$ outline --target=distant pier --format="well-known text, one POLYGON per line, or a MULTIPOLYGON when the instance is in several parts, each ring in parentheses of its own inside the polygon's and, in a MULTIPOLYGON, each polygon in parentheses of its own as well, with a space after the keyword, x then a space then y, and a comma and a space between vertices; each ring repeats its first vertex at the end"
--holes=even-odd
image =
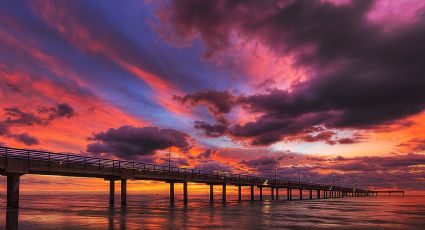
POLYGON ((380 190, 378 191, 372 191, 376 194, 389 194, 387 195, 396 194, 403 195, 403 196, 405 195, 405 191, 401 190, 380 190))
MULTIPOLYGON (((280 200, 279 192, 286 190, 286 200, 293 200, 292 195, 294 190, 299 192, 299 199, 321 199, 334 198, 375 196, 382 191, 376 191, 337 186, 300 182, 249 175, 227 173, 216 171, 208 171, 174 167, 127 161, 88 157, 76 155, 33 150, 4 147, 0 146, 0 174, 7 177, 7 207, 19 208, 19 194, 20 176, 27 174, 50 175, 77 177, 101 178, 110 182, 109 197, 110 205, 115 205, 115 182, 120 180, 121 188, 121 206, 127 206, 127 180, 147 180, 162 181, 169 184, 169 194, 170 202, 174 202, 174 187, 177 182, 183 184, 183 202, 188 204, 188 182, 209 185, 210 201, 214 202, 214 186, 222 186, 222 202, 227 202, 226 190, 227 186, 238 186, 238 201, 242 200, 242 186, 250 187, 250 200, 255 200, 254 187, 259 189, 259 200, 263 200, 263 190, 268 188, 272 200, 280 200), (304 191, 309 191, 305 197, 304 191)), ((389 191, 392 193, 397 191, 389 191)))

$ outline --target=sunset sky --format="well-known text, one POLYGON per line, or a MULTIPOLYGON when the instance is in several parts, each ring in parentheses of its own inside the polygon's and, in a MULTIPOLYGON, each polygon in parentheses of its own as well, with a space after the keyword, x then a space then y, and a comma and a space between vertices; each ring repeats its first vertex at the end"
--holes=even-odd
MULTIPOLYGON (((334 174, 338 185, 377 188, 386 188, 389 180, 395 188, 418 191, 425 189, 425 1, 417 0, 389 1, 382 0, 370 1, 329 0, 311 1, 200 1, 192 0, 170 1, 0 1, 0 145, 4 146, 74 153, 81 155, 167 164, 168 145, 172 143, 172 162, 174 166, 272 176, 276 167, 280 178, 297 180, 300 169, 302 182, 330 183, 334 174)), ((67 178, 26 175, 22 179, 22 191, 102 191, 107 189, 107 182, 97 179, 67 178)), ((148 182, 130 182, 129 191, 166 191, 166 183, 148 182)), ((5 180, 2 176, 1 189, 5 188, 5 180)))

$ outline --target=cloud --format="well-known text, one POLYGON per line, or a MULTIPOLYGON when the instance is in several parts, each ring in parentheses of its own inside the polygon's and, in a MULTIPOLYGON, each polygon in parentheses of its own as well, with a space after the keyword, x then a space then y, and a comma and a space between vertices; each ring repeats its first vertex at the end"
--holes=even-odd
POLYGON ((334 157, 322 156, 313 157, 295 153, 281 153, 278 155, 270 155, 257 157, 240 161, 239 164, 247 166, 249 171, 260 176, 274 177, 274 169, 278 168, 277 172, 278 178, 283 178, 295 180, 300 176, 301 181, 308 182, 332 184, 332 175, 335 175, 335 180, 337 185, 353 186, 357 182, 361 188, 369 185, 376 188, 385 188, 390 180, 394 187, 405 189, 417 189, 422 190, 425 188, 423 182, 425 178, 425 170, 424 166, 425 162, 425 155, 421 154, 409 154, 378 156, 343 157, 343 156, 334 157))
POLYGON ((206 122, 202 121, 195 121, 194 126, 195 130, 196 129, 202 130, 204 135, 210 137, 218 137, 224 135, 227 129, 226 125, 218 123, 216 124, 210 124, 206 122))
POLYGON ((203 105, 207 106, 208 110, 219 119, 223 113, 229 113, 233 106, 235 102, 236 98, 230 91, 203 90, 192 94, 188 94, 182 97, 174 95, 173 99, 178 101, 183 104, 196 105, 203 105))
MULTIPOLYGON (((267 92, 236 96, 239 104, 249 112, 260 114, 257 120, 242 124, 234 124, 230 131, 235 136, 251 138, 254 145, 268 145, 288 136, 304 133, 313 127, 319 125, 335 129, 370 129, 393 122, 421 112, 425 107, 425 82, 423 78, 425 71, 422 64, 425 60, 422 42, 425 37, 425 15, 418 14, 412 22, 389 32, 381 25, 372 23, 365 18, 374 5, 374 1, 353 1, 349 4, 339 5, 322 1, 242 1, 238 2, 230 1, 202 2, 189 1, 172 1, 158 11, 170 14, 160 14, 159 18, 164 27, 170 30, 170 36, 177 36, 189 38, 201 38, 208 48, 208 52, 225 52, 232 45, 232 36, 236 35, 247 40, 253 40, 261 43, 280 55, 293 54, 296 59, 295 66, 308 69, 310 74, 308 81, 299 82, 291 86, 291 90, 274 89, 267 92)), ((222 110, 212 99, 204 102, 209 104, 211 112, 216 116, 228 113, 235 104, 227 102, 222 110)), ((192 105, 198 104, 197 96, 204 99, 205 91, 186 96, 192 105)), ((354 139, 341 139, 340 144, 355 143, 354 139)), ((215 92, 207 91, 210 96, 215 92)))
POLYGON ((179 148, 185 148, 189 147, 189 135, 185 133, 172 129, 162 129, 155 127, 136 127, 127 125, 116 128, 111 128, 106 131, 93 134, 88 140, 96 142, 87 145, 87 152, 94 153, 110 153, 121 158, 128 159, 132 159, 146 155, 153 155, 156 150, 166 149, 171 146, 175 146, 179 148))
POLYGON ((12 107, 4 108, 6 118, 3 122, 4 124, 11 125, 31 126, 34 125, 48 125, 52 121, 59 118, 70 118, 76 115, 74 110, 69 104, 65 103, 61 103, 54 107, 46 107, 42 106, 38 107, 38 114, 33 113, 29 112, 25 112, 20 109, 16 107, 12 107))
POLYGON ((28 126, 41 125, 46 126, 51 122, 56 119, 63 118, 70 118, 75 116, 75 111, 69 104, 65 103, 61 103, 54 107, 46 107, 42 106, 38 107, 38 114, 30 112, 26 112, 16 107, 10 107, 4 108, 4 112, 5 120, 0 121, 0 136, 12 138, 15 140, 28 146, 40 144, 39 139, 31 135, 26 132, 18 134, 11 131, 10 128, 14 126, 28 126))
POLYGON ((219 161, 211 160, 210 161, 203 163, 202 163, 195 165, 194 169, 198 170, 209 171, 220 171, 224 172, 231 173, 233 172, 233 168, 232 166, 219 161))
POLYGON ((352 144, 360 142, 361 136, 362 135, 358 135, 358 134, 351 138, 347 137, 339 138, 335 132, 329 130, 325 130, 318 133, 314 135, 310 134, 304 136, 299 139, 305 142, 324 142, 330 145, 341 144, 352 144))
POLYGON ((406 147, 411 151, 417 152, 421 152, 425 151, 425 139, 416 138, 412 138, 414 139, 411 139, 396 146, 399 147, 406 147))
POLYGON ((50 108, 44 107, 40 107, 38 108, 39 112, 44 113, 48 113, 48 119, 51 120, 58 118, 64 117, 69 118, 75 115, 75 111, 74 110, 69 104, 65 103, 60 103, 62 104, 59 104, 55 107, 48 107, 50 108))
POLYGON ((196 158, 201 159, 211 159, 211 158, 216 151, 211 149, 208 149, 203 152, 199 154, 198 154, 196 158))
POLYGON ((256 168, 256 169, 265 172, 263 171, 268 171, 273 170, 278 166, 279 162, 279 161, 278 157, 264 156, 260 156, 262 157, 255 158, 257 159, 243 160, 239 163, 247 166, 256 168))
POLYGON ((42 124, 44 123, 43 119, 40 118, 35 115, 36 114, 21 111, 19 108, 13 107, 9 107, 11 108, 5 108, 4 110, 7 117, 3 122, 10 125, 25 125, 29 126, 42 124))
POLYGON ((34 145, 36 145, 40 143, 40 141, 35 137, 31 136, 27 133, 20 133, 22 134, 12 135, 15 139, 16 140, 29 146, 34 145))

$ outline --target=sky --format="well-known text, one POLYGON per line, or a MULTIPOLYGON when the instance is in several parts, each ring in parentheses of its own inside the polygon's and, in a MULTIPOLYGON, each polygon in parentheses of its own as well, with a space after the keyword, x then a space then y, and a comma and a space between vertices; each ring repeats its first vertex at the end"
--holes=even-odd
MULTIPOLYGON (((331 184, 334 176, 337 185, 366 188, 387 188, 389 182, 396 188, 412 191, 425 191, 425 56, 425 2, 418 0, 391 1, 379 0, 350 1, 346 0, 288 1, 202 1, 198 0, 164 1, 42 1, 0 1, 0 145, 161 164, 167 164, 170 142, 173 166, 269 176, 274 176, 276 167, 279 178, 297 180, 299 173, 302 181, 331 184)), ((22 178, 24 191, 107 191, 107 183, 98 179, 67 178, 27 175, 22 178)), ((165 191, 166 184, 146 181, 134 183, 129 189, 134 192, 165 191)))

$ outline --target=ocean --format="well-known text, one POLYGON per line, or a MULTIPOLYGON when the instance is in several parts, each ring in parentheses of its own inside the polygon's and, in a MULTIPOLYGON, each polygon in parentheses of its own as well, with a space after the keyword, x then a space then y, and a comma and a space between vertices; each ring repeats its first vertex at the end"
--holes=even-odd
POLYGON ((236 201, 237 197, 228 196, 229 201, 224 204, 218 198, 212 203, 208 203, 208 196, 189 196, 189 203, 185 206, 179 198, 173 206, 169 203, 167 195, 135 195, 127 194, 127 208, 120 208, 118 193, 115 207, 110 207, 108 203, 108 195, 101 195, 21 195, 19 211, 6 209, 5 196, 0 196, 1 202, 0 225, 8 229, 50 229, 54 230, 63 229, 202 229, 210 228, 231 229, 425 229, 425 196, 417 196, 381 195, 377 197, 370 197, 299 200, 288 201, 284 200, 264 201, 236 201))

